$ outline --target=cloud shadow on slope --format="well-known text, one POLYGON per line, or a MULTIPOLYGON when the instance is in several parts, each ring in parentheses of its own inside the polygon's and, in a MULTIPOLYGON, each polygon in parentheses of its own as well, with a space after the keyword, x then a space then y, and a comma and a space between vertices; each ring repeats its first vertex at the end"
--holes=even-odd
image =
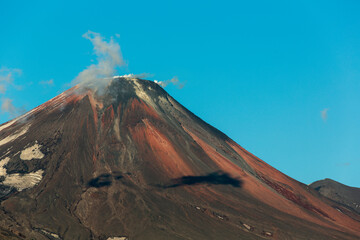
POLYGON ((165 185, 161 185, 160 187, 165 188, 172 188, 184 186, 201 185, 230 185, 238 188, 242 186, 242 181, 236 178, 231 177, 228 173, 220 171, 216 171, 218 172, 214 172, 207 175, 199 176, 184 176, 180 178, 172 179, 172 184, 165 185))
POLYGON ((119 180, 123 177, 118 173, 114 174, 102 174, 97 177, 92 179, 88 182, 88 186, 91 187, 99 188, 112 185, 113 181, 115 180, 119 180))

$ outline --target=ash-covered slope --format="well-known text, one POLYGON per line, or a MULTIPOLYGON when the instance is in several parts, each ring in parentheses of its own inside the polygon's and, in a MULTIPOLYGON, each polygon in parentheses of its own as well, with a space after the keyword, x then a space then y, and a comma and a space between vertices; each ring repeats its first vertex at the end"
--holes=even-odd
POLYGON ((360 188, 358 188, 347 186, 331 179, 323 179, 325 180, 320 180, 310 184, 310 186, 324 196, 329 198, 334 201, 347 206, 351 208, 353 210, 360 214, 360 188))
POLYGON ((156 84, 150 81, 120 77, 115 79, 100 95, 91 90, 86 91, 73 88, 18 118, 0 126, 0 194, 1 199, 0 222, 0 236, 12 239, 114 239, 119 236, 134 239, 358 239, 360 235, 359 215, 323 197, 311 188, 288 177, 246 151, 222 133, 204 122, 183 107, 156 84))

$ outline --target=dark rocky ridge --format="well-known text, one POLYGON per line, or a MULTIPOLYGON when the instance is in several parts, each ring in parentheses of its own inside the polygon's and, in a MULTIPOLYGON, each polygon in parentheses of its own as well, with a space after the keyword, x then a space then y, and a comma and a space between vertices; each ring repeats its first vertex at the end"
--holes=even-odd
POLYGON ((310 186, 324 196, 334 201, 344 205, 350 208, 358 213, 360 213, 360 188, 358 188, 347 186, 331 179, 323 179, 325 180, 320 180, 310 184, 310 186))
POLYGON ((124 236, 134 239, 330 239, 357 239, 360 235, 360 222, 355 219, 360 216, 352 211, 341 213, 336 209, 343 206, 322 197, 314 190, 286 176, 243 149, 225 135, 200 119, 182 106, 155 83, 139 79, 119 78, 113 80, 102 96, 90 90, 71 89, 12 122, 0 125, 0 160, 6 170, 1 183, 0 236, 4 239, 48 239, 57 235, 59 239, 105 239, 124 236), (21 156, 25 149, 37 143, 43 157, 25 160, 21 156), (42 178, 30 187, 22 189, 8 181, 20 176, 31 177, 29 182, 42 178))

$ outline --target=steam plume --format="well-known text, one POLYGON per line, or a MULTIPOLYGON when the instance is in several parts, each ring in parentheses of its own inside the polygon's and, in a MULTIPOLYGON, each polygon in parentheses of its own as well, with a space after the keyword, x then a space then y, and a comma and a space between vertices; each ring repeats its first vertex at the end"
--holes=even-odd
POLYGON ((174 78, 173 76, 173 78, 169 80, 161 81, 154 80, 154 82, 158 84, 163 87, 165 87, 169 85, 170 84, 172 84, 176 86, 180 89, 182 89, 183 88, 185 84, 184 83, 179 81, 178 79, 179 78, 175 76, 174 78))
MULTIPOLYGON (((150 75, 146 73, 140 74, 130 74, 119 76, 113 76, 117 73, 118 68, 126 66, 125 62, 122 55, 120 46, 112 36, 108 42, 98 33, 89 31, 82 35, 85 38, 91 41, 93 45, 93 50, 96 57, 97 63, 89 65, 86 69, 79 73, 78 75, 72 82, 73 85, 78 85, 80 90, 91 88, 97 90, 101 94, 104 89, 111 83, 112 79, 117 77, 140 78, 148 77, 150 75)), ((173 79, 162 81, 156 81, 154 82, 164 87, 170 84, 172 84, 176 86, 180 89, 184 87, 184 83, 179 81, 177 77, 171 78, 173 79)), ((121 35, 115 34, 117 39, 121 35)))
POLYGON ((120 45, 111 37, 109 41, 107 41, 98 33, 88 31, 82 36, 92 42, 93 46, 94 53, 97 58, 97 63, 89 66, 78 75, 73 81, 73 85, 79 84, 80 88, 93 88, 101 91, 109 84, 112 78, 111 78, 116 72, 117 68, 121 67, 126 65, 123 59, 120 47, 120 45))

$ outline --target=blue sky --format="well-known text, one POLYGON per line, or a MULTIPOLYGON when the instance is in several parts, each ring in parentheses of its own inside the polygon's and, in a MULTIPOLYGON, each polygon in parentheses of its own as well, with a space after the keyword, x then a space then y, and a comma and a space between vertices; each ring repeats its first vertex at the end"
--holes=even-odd
POLYGON ((296 3, 287 1, 83 1, 0 1, 0 98, 2 106, 0 122, 5 122, 24 109, 29 110, 62 92, 77 75, 95 60, 90 41, 81 36, 89 30, 99 33, 108 40, 112 37, 119 43, 127 67, 120 69, 119 74, 135 73, 149 73, 154 75, 149 79, 166 80, 176 76, 186 85, 181 90, 170 85, 165 89, 175 98, 190 110, 225 133, 241 145, 273 166, 290 176, 307 184, 319 179, 330 178, 352 186, 360 187, 359 171, 360 167, 360 42, 360 3, 356 1, 300 1, 296 3))

